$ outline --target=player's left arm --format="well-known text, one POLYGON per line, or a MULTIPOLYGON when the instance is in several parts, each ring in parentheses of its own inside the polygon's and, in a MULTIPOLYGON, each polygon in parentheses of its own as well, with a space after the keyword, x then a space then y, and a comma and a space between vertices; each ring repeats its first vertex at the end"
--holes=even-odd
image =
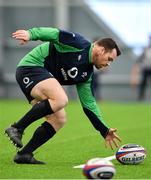
POLYGON ((20 44, 24 44, 31 40, 35 41, 37 40, 46 41, 50 41, 56 43, 60 42, 59 41, 59 31, 60 33, 59 29, 55 28, 41 27, 37 28, 34 28, 26 30, 18 30, 13 33, 12 32, 12 37, 15 39, 20 41, 20 44))
POLYGON ((119 140, 120 142, 120 139, 116 133, 117 130, 113 128, 109 128, 105 122, 102 116, 98 107, 93 93, 92 79, 90 76, 90 79, 86 82, 78 84, 77 85, 77 89, 80 100, 81 103, 84 111, 87 116, 97 131, 99 131, 104 138, 105 140, 105 145, 111 147, 112 150, 114 144, 117 148, 118 146, 118 144, 116 140, 119 140))
POLYGON ((82 50, 85 48, 89 47, 91 44, 89 41, 82 36, 80 34, 62 30, 57 28, 47 27, 35 27, 27 30, 18 30, 13 33, 12 32, 12 37, 17 40, 19 40, 20 44, 22 44, 22 45, 28 42, 29 41, 35 41, 39 40, 44 41, 48 41, 54 43, 56 50, 62 53, 67 52, 81 51, 82 50))

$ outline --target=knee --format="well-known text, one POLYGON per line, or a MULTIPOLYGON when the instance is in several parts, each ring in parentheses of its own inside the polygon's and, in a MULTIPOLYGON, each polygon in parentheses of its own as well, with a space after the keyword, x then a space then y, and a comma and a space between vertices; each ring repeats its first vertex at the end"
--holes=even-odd
POLYGON ((46 116, 47 123, 48 121, 54 128, 56 132, 60 130, 64 125, 66 121, 66 114, 63 108, 61 111, 57 112, 54 114, 46 116))
POLYGON ((66 121, 66 113, 65 112, 63 113, 58 116, 57 117, 57 123, 60 128, 61 128, 65 125, 66 121))
POLYGON ((67 95, 64 95, 61 99, 61 104, 62 108, 61 109, 67 105, 68 103, 68 99, 67 95))
POLYGON ((64 108, 68 103, 68 98, 66 94, 60 97, 56 98, 55 102, 56 106, 56 110, 59 110, 64 108))

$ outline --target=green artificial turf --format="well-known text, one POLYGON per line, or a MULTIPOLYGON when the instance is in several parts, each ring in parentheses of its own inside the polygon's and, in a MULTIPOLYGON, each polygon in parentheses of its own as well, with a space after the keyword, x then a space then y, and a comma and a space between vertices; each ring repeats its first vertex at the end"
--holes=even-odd
MULTIPOLYGON (((16 153, 16 149, 8 140, 4 135, 4 129, 8 127, 12 123, 16 121, 25 113, 30 109, 30 105, 28 105, 26 101, 20 100, 1 100, 0 103, 0 179, 81 179, 85 178, 82 173, 82 169, 73 169, 73 166, 85 163, 89 159, 97 157, 105 157, 113 155, 116 152, 117 148, 113 151, 104 147, 104 140, 97 131, 96 132, 84 114, 80 105, 79 102, 70 102, 66 108, 67 116, 67 122, 54 138, 41 147, 35 152, 35 156, 38 160, 45 161, 47 165, 19 165, 14 163, 12 159, 16 153)), ((144 146, 148 151, 147 157, 143 163, 138 165, 122 165, 117 160, 113 160, 117 172, 113 179, 151 179, 151 159, 150 155, 151 149, 151 104, 140 103, 121 103, 101 102, 98 104, 101 109, 104 118, 109 126, 118 128, 119 135, 122 139, 121 145, 128 143, 135 143, 144 146)), ((23 137, 23 143, 26 144, 37 126, 41 124, 44 121, 41 119, 27 128, 23 137)))

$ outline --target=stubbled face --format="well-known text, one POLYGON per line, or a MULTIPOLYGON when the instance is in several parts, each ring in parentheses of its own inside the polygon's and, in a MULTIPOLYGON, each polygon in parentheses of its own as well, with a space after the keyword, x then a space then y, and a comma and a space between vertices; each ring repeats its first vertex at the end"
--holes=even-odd
POLYGON ((116 49, 110 50, 112 51, 107 51, 102 47, 97 47, 95 58, 95 60, 93 61, 96 68, 98 69, 109 66, 117 56, 117 52, 116 49))

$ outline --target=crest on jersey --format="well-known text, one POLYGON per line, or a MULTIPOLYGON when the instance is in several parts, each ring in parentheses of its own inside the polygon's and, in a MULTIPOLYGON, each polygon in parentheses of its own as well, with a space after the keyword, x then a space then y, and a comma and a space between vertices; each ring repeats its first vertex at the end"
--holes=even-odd
POLYGON ((71 69, 67 71, 67 74, 70 76, 68 77, 75 78, 78 74, 78 69, 75 67, 71 68, 71 69))

